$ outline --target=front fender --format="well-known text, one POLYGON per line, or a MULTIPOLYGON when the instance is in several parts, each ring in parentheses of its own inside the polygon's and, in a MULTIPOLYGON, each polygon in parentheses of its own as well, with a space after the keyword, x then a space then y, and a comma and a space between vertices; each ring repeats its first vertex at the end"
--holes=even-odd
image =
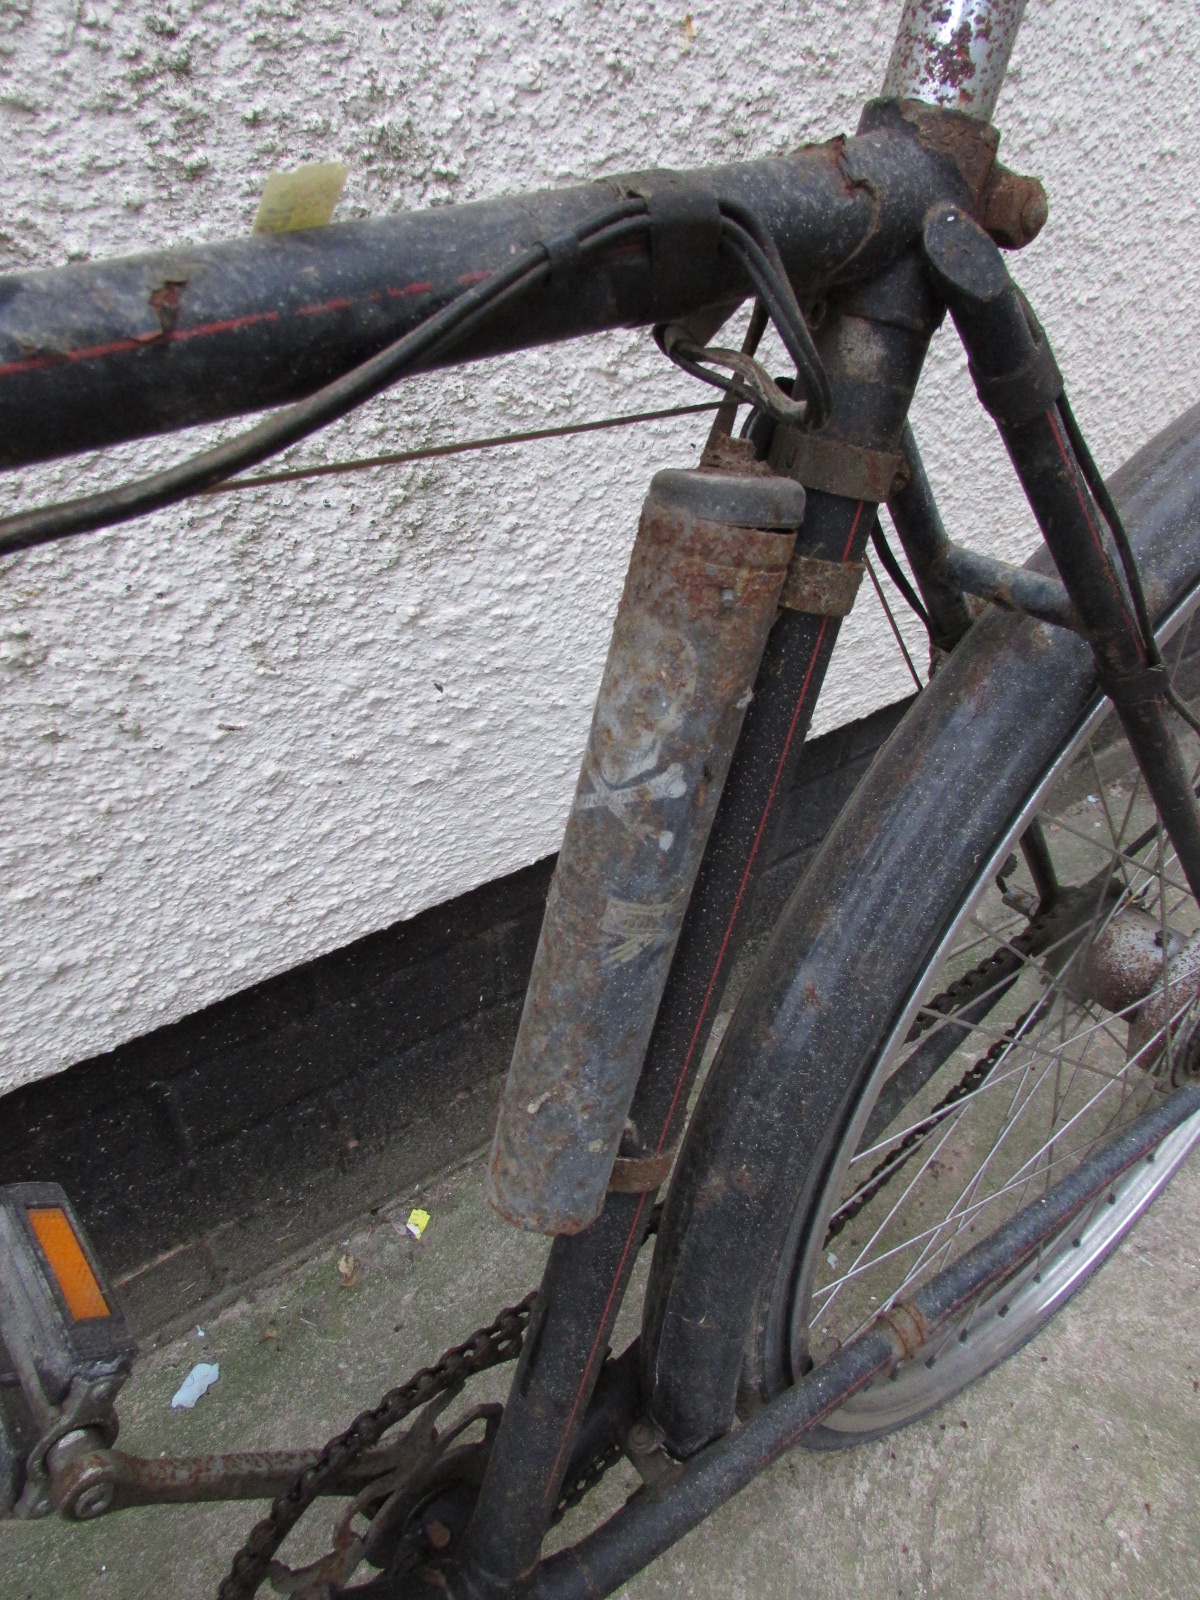
MULTIPOLYGON (((883 1041, 909 999, 913 980, 1042 776, 1083 720, 1098 693, 1090 646, 1074 633, 991 607, 966 637, 884 746, 789 901, 740 999, 690 1121, 660 1225, 643 1312, 643 1384, 650 1411, 676 1454, 688 1455, 733 1424, 740 1383, 766 1394, 789 1382, 789 1375, 768 1371, 764 1356, 775 1274, 806 1214, 883 1041)), ((1156 618, 1169 612, 1200 579, 1200 411, 1198 405, 1144 447, 1110 482, 1138 556, 1151 609, 1156 618)), ((1042 550, 1030 564, 1047 571, 1048 555, 1042 550)))

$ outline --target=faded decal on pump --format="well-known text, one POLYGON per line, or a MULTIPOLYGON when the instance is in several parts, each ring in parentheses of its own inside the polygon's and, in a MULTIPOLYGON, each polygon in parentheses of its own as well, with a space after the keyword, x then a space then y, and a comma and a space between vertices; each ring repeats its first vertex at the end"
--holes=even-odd
POLYGON ((672 762, 660 770, 664 741, 683 726, 696 694, 698 658, 690 641, 645 612, 631 619, 630 637, 622 642, 640 663, 653 663, 655 670, 644 675, 613 673, 598 703, 585 761, 585 778, 591 789, 577 795, 576 811, 605 810, 640 841, 654 841, 662 853, 671 849, 676 833, 645 812, 659 801, 682 799, 688 792, 682 763, 672 762))
POLYGON ((664 946, 673 938, 689 898, 686 892, 661 902, 641 903, 608 897, 600 924, 605 943, 600 965, 606 968, 626 964, 647 951, 664 946))

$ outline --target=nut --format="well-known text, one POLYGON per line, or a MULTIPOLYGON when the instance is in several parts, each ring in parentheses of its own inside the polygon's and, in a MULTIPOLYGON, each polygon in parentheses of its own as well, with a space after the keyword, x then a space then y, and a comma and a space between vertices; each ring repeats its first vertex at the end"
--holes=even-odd
POLYGON ((627 1444, 630 1452, 636 1455, 652 1453, 660 1448, 663 1442, 663 1434, 654 1424, 646 1420, 640 1420, 633 1423, 627 1435, 627 1444))

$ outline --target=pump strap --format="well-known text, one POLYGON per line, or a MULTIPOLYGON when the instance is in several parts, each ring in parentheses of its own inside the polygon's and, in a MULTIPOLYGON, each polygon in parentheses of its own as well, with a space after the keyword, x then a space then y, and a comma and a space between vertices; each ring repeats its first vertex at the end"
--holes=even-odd
POLYGON ((877 504, 887 499, 901 465, 899 453, 877 451, 842 441, 788 429, 772 452, 772 463, 779 470, 794 478, 806 487, 850 499, 877 504))
POLYGON ((610 1192, 633 1194, 655 1192, 669 1175, 676 1152, 674 1148, 660 1154, 638 1157, 617 1157, 608 1186, 610 1192))
POLYGON ((864 564, 856 562, 839 563, 797 554, 790 562, 778 603, 784 609, 821 616, 844 617, 852 610, 865 570, 864 564))

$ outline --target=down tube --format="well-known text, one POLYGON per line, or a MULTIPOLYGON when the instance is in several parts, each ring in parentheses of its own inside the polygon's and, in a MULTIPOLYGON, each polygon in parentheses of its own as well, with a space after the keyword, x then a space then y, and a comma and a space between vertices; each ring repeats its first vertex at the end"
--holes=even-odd
MULTIPOLYGON (((675 957, 622 1144, 621 1155, 637 1160, 671 1148, 744 923, 761 863, 816 703, 837 634, 832 617, 785 611, 770 636, 675 957)), ((532 1567, 559 1495, 573 1443, 598 1375, 653 1201, 653 1194, 610 1194, 599 1219, 584 1232, 554 1240, 529 1336, 520 1360, 461 1558, 469 1581, 485 1594, 509 1594, 532 1567)), ((877 452, 895 451, 931 333, 940 315, 917 257, 909 254, 871 284, 840 295, 815 337, 833 386, 833 411, 821 437, 877 452)), ((861 559, 874 509, 873 502, 813 490, 797 547, 805 556, 842 563, 861 559)))

